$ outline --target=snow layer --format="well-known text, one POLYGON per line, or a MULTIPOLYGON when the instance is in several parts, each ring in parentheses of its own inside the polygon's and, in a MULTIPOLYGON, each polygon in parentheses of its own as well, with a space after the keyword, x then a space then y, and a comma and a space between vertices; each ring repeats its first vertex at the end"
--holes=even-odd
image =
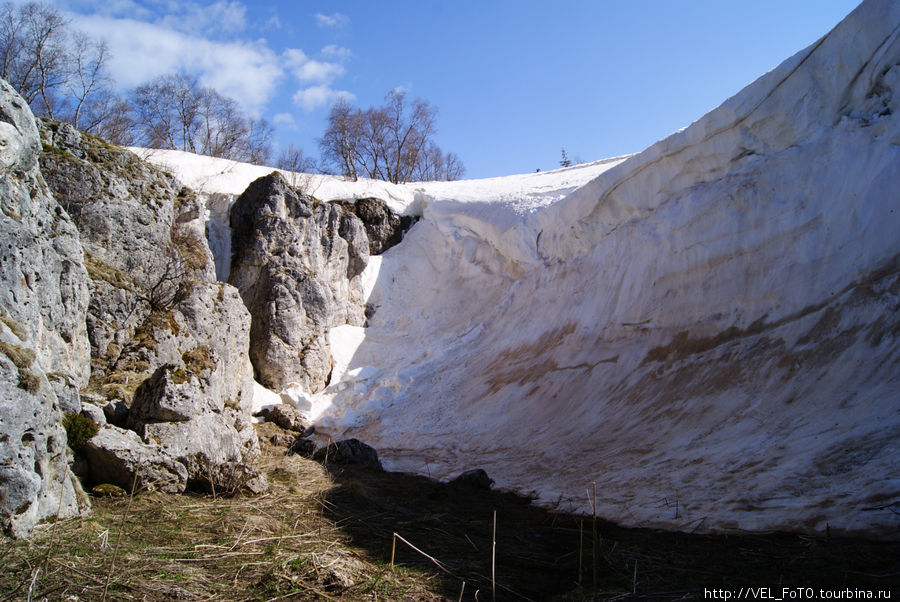
MULTIPOLYGON (((600 515, 620 523, 701 531, 758 530, 843 531, 898 538, 900 409, 900 129, 900 4, 887 0, 867 0, 825 38, 797 54, 695 123, 636 155, 553 172, 478 181, 397 186, 310 176, 307 183, 321 199, 376 196, 422 216, 403 242, 372 263, 367 274, 375 313, 367 329, 339 328, 331 333, 336 365, 331 385, 309 402, 320 431, 337 438, 355 436, 376 447, 388 468, 449 478, 469 468, 484 467, 500 486, 534 494, 541 502, 579 511, 590 510, 585 492, 596 481, 600 515)), ((254 168, 165 153, 152 160, 166 160, 185 182, 229 195, 242 190, 254 168)))

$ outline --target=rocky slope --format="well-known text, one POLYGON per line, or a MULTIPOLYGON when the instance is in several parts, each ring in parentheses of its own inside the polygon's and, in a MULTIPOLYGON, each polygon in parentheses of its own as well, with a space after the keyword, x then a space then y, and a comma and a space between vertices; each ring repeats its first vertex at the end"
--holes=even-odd
POLYGON ((53 516, 68 517, 89 507, 75 474, 89 484, 104 483, 182 491, 187 487, 230 489, 245 486, 258 491, 266 484, 246 462, 260 450, 249 416, 253 398, 252 368, 248 356, 250 317, 235 288, 216 281, 213 261, 205 237, 204 209, 194 195, 171 176, 143 162, 133 154, 53 121, 37 123, 27 106, 4 81, 0 94, 2 166, 0 232, 4 247, 0 259, 0 463, 0 529, 11 536, 27 536, 38 521, 53 516), (75 452, 67 448, 67 428, 84 433, 91 421, 102 427, 84 446, 69 440, 75 452), (79 414, 90 419, 80 424, 73 418, 79 414))

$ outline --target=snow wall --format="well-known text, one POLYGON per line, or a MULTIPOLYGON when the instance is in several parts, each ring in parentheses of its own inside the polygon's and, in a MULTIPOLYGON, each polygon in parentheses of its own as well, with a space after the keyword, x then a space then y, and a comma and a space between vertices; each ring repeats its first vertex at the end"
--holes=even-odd
POLYGON ((900 199, 900 2, 867 0, 824 38, 769 72, 700 120, 636 155, 555 172, 491 180, 389 187, 373 194, 370 184, 315 180, 319 198, 376 195, 423 216, 401 244, 369 263, 370 303, 376 310, 367 329, 342 327, 331 332, 336 365, 330 386, 314 400, 319 431, 335 438, 356 437, 376 447, 388 468, 449 479, 465 469, 485 468, 501 487, 532 494, 543 504, 589 513, 588 491, 596 481, 599 515, 622 524, 717 532, 777 529, 900 537, 900 199))

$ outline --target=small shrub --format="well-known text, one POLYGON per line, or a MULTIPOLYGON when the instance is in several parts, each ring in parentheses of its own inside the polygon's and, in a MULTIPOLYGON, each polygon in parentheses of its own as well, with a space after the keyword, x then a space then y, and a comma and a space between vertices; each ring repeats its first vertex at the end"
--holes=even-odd
POLYGON ((99 430, 99 426, 88 418, 80 414, 68 413, 64 415, 62 422, 67 434, 68 445, 74 452, 80 452, 83 448, 87 441, 97 434, 99 430))

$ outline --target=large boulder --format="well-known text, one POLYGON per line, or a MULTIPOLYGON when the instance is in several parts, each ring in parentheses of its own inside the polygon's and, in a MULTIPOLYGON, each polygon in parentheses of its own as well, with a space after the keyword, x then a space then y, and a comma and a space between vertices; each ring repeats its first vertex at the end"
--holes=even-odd
MULTIPOLYGON (((222 488, 222 478, 235 472, 235 467, 240 464, 247 464, 250 458, 259 454, 259 444, 247 414, 226 405, 209 394, 211 384, 209 376, 168 364, 157 369, 152 376, 143 382, 137 390, 128 417, 128 424, 149 444, 157 444, 159 451, 185 465, 190 481, 210 483, 213 487, 222 488), (224 472, 219 466, 229 467, 224 472)), ((252 469, 246 467, 239 470, 241 475, 259 475, 252 469)))
POLYGON ((47 189, 36 162, 42 146, 33 116, 27 105, 6 82, 0 80, 0 267, 0 530, 14 536, 28 536, 37 521, 53 516, 70 517, 82 511, 77 483, 69 475, 65 430, 61 425, 62 412, 79 412, 78 388, 87 382, 89 370, 89 346, 84 326, 88 299, 87 277, 77 230, 47 189))
POLYGON ((363 466, 379 470, 383 469, 376 450, 372 447, 354 438, 330 443, 314 452, 313 459, 328 464, 337 464, 363 466))
POLYGON ((179 493, 185 490, 188 479, 188 472, 186 467, 171 456, 161 451, 158 446, 145 443, 135 432, 108 425, 101 427, 98 433, 85 444, 84 452, 89 464, 91 479, 98 483, 108 483, 119 486, 127 491, 152 488, 169 493, 179 493))
POLYGON ((157 369, 152 376, 144 381, 136 390, 129 414, 129 422, 131 426, 149 421, 156 422, 175 422, 188 421, 202 414, 223 409, 219 404, 217 408, 216 400, 206 397, 197 374, 171 364, 167 364, 157 369))
POLYGON ((251 314, 250 355, 258 381, 276 392, 291 383, 299 383, 307 392, 314 393, 327 386, 333 363, 326 335, 328 329, 345 324, 361 326, 366 322, 361 274, 369 259, 369 243, 364 226, 357 216, 345 210, 338 204, 322 203, 291 188, 281 175, 276 172, 253 182, 232 206, 230 217, 232 232, 232 260, 229 282, 237 287, 251 314))

